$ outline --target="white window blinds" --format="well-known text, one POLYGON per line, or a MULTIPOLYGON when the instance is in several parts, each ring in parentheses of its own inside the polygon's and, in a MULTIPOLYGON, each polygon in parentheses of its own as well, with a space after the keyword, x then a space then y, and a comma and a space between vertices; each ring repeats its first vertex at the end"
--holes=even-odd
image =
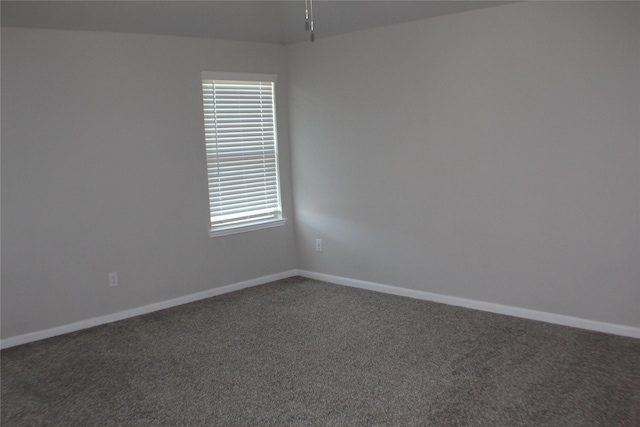
POLYGON ((256 76, 262 80, 227 79, 205 78, 212 75, 203 72, 202 86, 209 193, 210 218, 212 232, 273 221, 281 218, 281 207, 277 155, 277 140, 274 89, 275 76, 256 76))

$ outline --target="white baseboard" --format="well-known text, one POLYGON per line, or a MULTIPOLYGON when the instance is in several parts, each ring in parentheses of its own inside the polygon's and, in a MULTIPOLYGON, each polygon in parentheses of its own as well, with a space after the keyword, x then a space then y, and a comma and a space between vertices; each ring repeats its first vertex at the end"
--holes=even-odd
POLYGON ((325 274, 302 270, 297 270, 297 274, 301 276, 346 286, 370 290, 390 294, 425 300, 484 311, 551 323, 566 326, 636 338, 640 338, 640 328, 591 320, 546 312, 498 304, 450 296, 423 291, 409 289, 325 274))
POLYGON ((401 296, 430 301, 534 320, 635 338, 640 338, 640 328, 629 326, 596 321, 534 310, 450 296, 423 291, 409 289, 376 283, 302 270, 290 270, 284 272, 257 278, 208 290, 107 315, 92 318, 44 330, 11 337, 0 340, 0 348, 7 348, 60 335, 161 310, 247 288, 298 275, 341 285, 401 296))
POLYGON ((60 326, 44 330, 11 337, 0 340, 0 348, 7 348, 73 332, 84 329, 129 318, 161 310, 196 301, 263 284, 297 275, 297 270, 291 270, 280 273, 265 276, 196 293, 183 296, 168 300, 110 314, 96 317, 60 326))

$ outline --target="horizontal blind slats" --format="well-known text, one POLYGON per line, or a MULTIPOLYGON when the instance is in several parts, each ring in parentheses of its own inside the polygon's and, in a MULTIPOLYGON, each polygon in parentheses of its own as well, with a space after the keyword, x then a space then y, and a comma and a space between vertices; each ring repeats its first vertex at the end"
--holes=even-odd
POLYGON ((235 177, 235 179, 246 179, 252 176, 260 176, 275 175, 276 171, 275 166, 256 164, 237 163, 239 164, 226 164, 222 166, 213 168, 208 170, 208 176, 211 178, 219 179, 221 180, 230 177, 235 177))
POLYGON ((210 204, 210 207, 212 216, 219 216, 223 215, 236 214, 244 212, 248 216, 252 215, 256 211, 258 210, 266 212, 278 212, 279 210, 276 203, 270 203, 272 204, 264 203, 256 203, 252 204, 248 203, 243 204, 241 203, 232 204, 226 205, 222 208, 217 208, 215 204, 210 204))
POLYGON ((262 201, 254 199, 248 199, 246 200, 228 200, 223 202, 217 203, 211 203, 210 206, 213 210, 218 212, 218 214, 225 214, 233 212, 247 211, 247 207, 251 210, 262 209, 269 208, 274 209, 277 207, 277 203, 269 203, 262 201))
POLYGON ((218 226, 225 226, 230 225, 257 220, 277 218, 280 213, 276 211, 266 210, 257 210, 248 215, 245 213, 237 213, 222 215, 216 217, 212 216, 211 221, 213 227, 218 226))
POLYGON ((209 186, 209 200, 212 227, 225 226, 264 219, 278 218, 281 214, 278 179, 275 114, 272 82, 219 81, 203 80, 202 83, 208 182, 209 186))
POLYGON ((210 205, 216 204, 221 205, 220 209, 224 209, 229 206, 240 203, 253 204, 261 204, 265 205, 272 204, 273 197, 277 191, 276 187, 272 189, 252 192, 218 193, 213 191, 209 193, 211 200, 210 201, 210 205))
POLYGON ((271 210, 276 210, 278 204, 274 203, 267 203, 265 202, 261 203, 255 200, 248 200, 244 201, 240 200, 233 200, 231 201, 225 201, 223 205, 223 203, 215 204, 217 203, 210 203, 210 208, 219 215, 244 211, 250 210, 264 209, 268 208, 271 210))

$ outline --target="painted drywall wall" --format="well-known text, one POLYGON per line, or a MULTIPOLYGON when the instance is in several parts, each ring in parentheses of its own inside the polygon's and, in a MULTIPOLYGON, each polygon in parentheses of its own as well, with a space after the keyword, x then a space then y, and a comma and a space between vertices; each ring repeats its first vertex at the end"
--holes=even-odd
POLYGON ((204 145, 200 74, 204 70, 278 74, 277 96, 284 216, 292 217, 292 207, 287 112, 285 51, 283 46, 186 38, 121 34, 2 28, 2 45, 2 338, 39 331, 292 269, 297 265, 293 225, 216 238, 209 238, 206 163, 204 145), (108 273, 118 271, 119 287, 109 287, 108 273))
POLYGON ((328 38, 288 47, 290 116, 294 191, 300 269, 325 274, 635 327, 640 326, 640 11, 639 3, 581 2, 527 2, 501 6, 328 38), (315 238, 323 238, 323 253, 315 252, 315 238))

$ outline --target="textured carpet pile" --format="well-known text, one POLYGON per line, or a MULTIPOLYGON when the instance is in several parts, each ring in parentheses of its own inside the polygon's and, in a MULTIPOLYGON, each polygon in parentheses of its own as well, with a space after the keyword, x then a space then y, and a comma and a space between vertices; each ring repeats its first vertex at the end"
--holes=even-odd
POLYGON ((270 425, 385 426, 640 426, 640 339, 627 338, 361 290, 295 277, 50 339, 1 350, 1 425, 6 426, 262 426, 270 425))

